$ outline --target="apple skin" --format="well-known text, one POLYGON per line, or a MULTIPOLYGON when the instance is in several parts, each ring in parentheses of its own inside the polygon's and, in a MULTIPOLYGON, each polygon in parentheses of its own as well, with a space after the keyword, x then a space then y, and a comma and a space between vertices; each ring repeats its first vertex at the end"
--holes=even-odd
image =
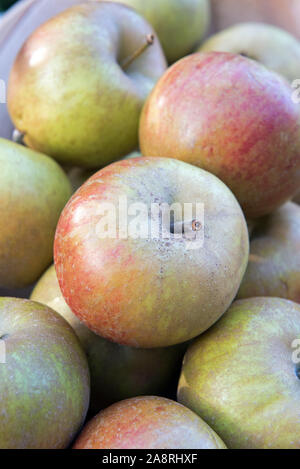
POLYGON ((115 404, 101 412, 86 425, 74 445, 73 449, 226 449, 225 445, 215 432, 200 418, 188 409, 174 401, 156 396, 148 396, 129 399, 115 404))
POLYGON ((213 175, 191 165, 169 158, 135 158, 117 162, 99 171, 81 187, 66 206, 58 223, 54 247, 55 266, 61 290, 68 305, 80 320, 96 333, 105 338, 124 345, 143 348, 165 347, 188 341, 210 327, 226 310, 236 295, 248 262, 248 234, 246 222, 238 203, 228 188, 213 175), (191 241, 192 245, 188 245, 185 238, 176 238, 170 234, 169 238, 157 237, 135 238, 129 234, 126 240, 118 237, 101 239, 97 231, 97 226, 101 219, 101 204, 108 202, 118 209, 119 197, 127 197, 128 207, 137 202, 145 204, 149 210, 151 203, 201 203, 205 206, 204 243, 200 248, 197 240, 191 241))
POLYGON ((235 302, 217 324, 191 344, 184 359, 182 372, 178 389, 178 400, 201 416, 219 435, 230 449, 300 449, 300 387, 292 357, 294 350, 292 346, 293 341, 300 338, 300 305, 284 299, 272 298, 251 298, 235 302))
MULTIPOLYGON (((47 20, 69 7, 83 3, 83 0, 61 0, 58 2, 49 2, 49 0, 24 0, 17 2, 15 6, 5 13, 1 20, 0 37, 0 63, 1 77, 7 84, 10 71, 16 57, 24 42, 35 30, 39 26, 47 20)), ((11 139, 14 127, 9 116, 6 104, 0 104, 0 120, 1 124, 0 131, 0 137, 11 139)))
POLYGON ((85 355, 75 334, 67 322, 51 309, 38 303, 22 299, 1 297, 0 302, 0 329, 6 348, 6 363, 0 365, 0 381, 1 397, 0 410, 1 416, 0 449, 62 449, 68 447, 78 432, 85 419, 88 408, 90 388, 88 367, 85 355))
POLYGON ((0 197, 1 201, 0 210, 0 286, 10 288, 20 288, 31 284, 36 281, 53 260, 53 243, 56 226, 61 212, 71 195, 71 189, 68 179, 56 162, 46 156, 4 139, 0 139, 0 197))
POLYGON ((70 8, 50 20, 36 30, 25 43, 17 57, 10 75, 7 98, 10 115, 17 129, 25 134, 25 143, 30 147, 48 154, 63 164, 94 168, 98 168, 133 151, 138 145, 138 123, 143 103, 157 80, 166 69, 166 61, 159 42, 152 27, 135 11, 121 4, 106 2, 91 2, 70 8), (153 34, 155 38, 154 43, 124 71, 120 64, 144 44, 148 34, 153 34))
POLYGON ((210 4, 209 0, 120 0, 118 1, 135 9, 151 24, 157 33, 168 61, 172 63, 192 52, 197 44, 198 45, 203 38, 210 24, 210 4))
POLYGON ((91 376, 91 394, 90 411, 95 414, 100 410, 115 402, 138 395, 157 394, 164 394, 170 391, 171 386, 178 378, 183 357, 187 344, 159 349, 137 349, 116 344, 108 341, 95 334, 79 321, 67 305, 60 290, 54 266, 51 266, 44 274, 35 287, 31 295, 32 300, 45 304, 57 312, 70 324, 77 335, 87 355, 91 376))
POLYGON ((269 297, 280 297, 300 303, 300 207, 294 203, 288 202, 272 214, 259 220, 251 236, 249 263, 237 296, 240 299, 260 296, 269 297))
POLYGON ((234 0, 211 0, 213 21, 215 30, 219 31, 242 21, 258 21, 273 24, 288 31, 300 39, 300 4, 299 0, 244 0, 240 1, 234 0))
POLYGON ((198 166, 215 174, 234 192, 247 217, 254 218, 269 213, 296 194, 300 183, 300 107, 291 100, 292 90, 285 80, 259 63, 235 54, 217 52, 193 54, 179 61, 168 70, 159 81, 147 101, 142 112, 140 127, 140 145, 143 156, 161 156, 179 159, 198 166))
POLYGON ((248 22, 237 24, 209 38, 200 48, 198 52, 209 52, 213 51, 226 52, 237 54, 242 54, 263 64, 268 68, 278 73, 286 78, 290 82, 300 77, 300 44, 298 40, 287 32, 279 28, 263 23, 248 22))

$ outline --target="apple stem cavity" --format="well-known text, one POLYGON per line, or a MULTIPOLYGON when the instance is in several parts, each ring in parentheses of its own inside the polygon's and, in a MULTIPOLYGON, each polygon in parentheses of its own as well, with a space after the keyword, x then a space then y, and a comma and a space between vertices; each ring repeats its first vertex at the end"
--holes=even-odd
POLYGON ((295 373, 298 379, 300 380, 300 363, 296 365, 295 369, 295 373))
POLYGON ((125 70, 139 57, 143 54, 146 49, 154 43, 155 36, 152 34, 148 34, 146 37, 146 42, 130 56, 124 60, 121 64, 121 67, 125 70))
POLYGON ((202 227, 202 223, 195 219, 190 221, 186 222, 185 221, 171 222, 170 227, 170 231, 172 234, 189 233, 193 232, 200 231, 202 227))
POLYGON ((9 334, 5 334, 1 336, 0 335, 0 340, 4 341, 5 340, 9 337, 9 334))
POLYGON ((17 129, 14 129, 12 135, 12 141, 15 143, 22 144, 23 146, 24 142, 24 138, 25 134, 21 132, 17 129))

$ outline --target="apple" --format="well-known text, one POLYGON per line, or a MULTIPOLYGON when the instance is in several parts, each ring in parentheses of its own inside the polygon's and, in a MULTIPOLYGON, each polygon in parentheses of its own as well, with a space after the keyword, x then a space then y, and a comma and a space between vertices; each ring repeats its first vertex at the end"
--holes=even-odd
POLYGON ((233 0, 211 0, 212 8, 212 13, 214 21, 214 26, 217 31, 222 30, 241 21, 258 21, 273 24, 286 30, 300 39, 300 4, 299 0, 245 0, 241 1, 233 0))
POLYGON ((1 416, 0 449, 60 449, 68 447, 80 429, 85 419, 89 402, 89 371, 85 355, 75 334, 67 322, 51 309, 35 302, 21 299, 1 297, 0 302, 0 321, 1 351, 6 353, 1 353, 0 376, 0 387, 1 393, 0 412, 1 416))
POLYGON ((15 288, 29 285, 36 281, 53 260, 53 243, 56 226, 61 212, 71 195, 71 188, 68 180, 63 170, 51 158, 4 139, 0 139, 0 241, 0 287, 6 287, 15 288))
POLYGON ((188 54, 200 43, 208 29, 210 22, 210 0, 118 0, 119 2, 134 8, 149 21, 157 33, 169 63, 173 63, 184 56, 188 54))
POLYGON ((222 52, 229 52, 243 55, 260 62, 270 69, 282 75, 290 82, 300 77, 300 42, 294 37, 287 32, 279 28, 269 25, 261 23, 250 22, 237 24, 209 38, 201 47, 198 51, 205 52, 217 51, 222 52))
POLYGON ((165 347, 184 342, 198 335, 212 325, 226 310, 236 295, 248 261, 248 231, 242 211, 231 191, 213 175, 194 166, 168 158, 134 158, 117 162, 103 169, 90 178, 76 193, 64 209, 57 227, 54 249, 55 265, 59 283, 66 302, 77 317, 94 332, 105 338, 124 345, 143 348, 165 347), (155 218, 155 210, 162 211, 163 203, 171 208, 175 202, 180 210, 174 217, 174 225, 165 217, 155 218), (191 208, 191 215, 183 213, 184 204, 191 208), (179 234, 178 225, 184 226, 184 233, 179 234))
POLYGON ((174 401, 156 396, 133 398, 117 403, 102 411, 85 426, 75 443, 73 449, 226 449, 225 445, 215 432, 200 418, 188 409, 174 401))
POLYGON ((179 401, 200 415, 220 436, 230 449, 300 449, 300 405, 299 366, 300 322, 300 305, 284 299, 259 297, 236 301, 216 325, 192 343, 186 354, 178 389, 178 397, 179 401))
POLYGON ((246 298, 262 296, 269 297, 279 297, 288 299, 300 303, 300 207, 292 202, 289 202, 273 213, 259 221, 253 232, 250 245, 250 254, 248 266, 240 288, 238 294, 238 298, 246 298))
POLYGON ((294 195, 299 190, 300 178, 300 108, 292 99, 292 89, 284 79, 255 61, 235 54, 216 52, 193 54, 176 63, 161 78, 146 102, 142 113, 140 127, 140 145, 143 156, 161 156, 178 159, 198 166, 215 174, 233 191, 248 218, 255 218, 271 212, 294 195))
POLYGON ((76 333, 87 355, 91 376, 91 395, 90 410, 95 413, 113 403, 127 398, 151 393, 164 394, 169 392, 173 383, 178 380, 183 355, 186 349, 186 344, 174 347, 151 349, 137 349, 116 344, 108 341, 95 334, 79 321, 67 305, 60 290, 54 266, 51 266, 44 274, 35 287, 31 295, 31 299, 44 304, 56 311, 70 324, 76 333))
MULTIPOLYGON (((77 5, 83 3, 83 0, 61 0, 58 2, 49 2, 49 0, 23 0, 17 2, 15 6, 8 11, 1 19, 0 36, 0 78, 7 84, 10 71, 16 56, 24 42, 33 31, 45 21, 71 6, 77 5)), ((14 128, 9 116, 6 104, 0 98, 0 119, 1 123, 0 132, 0 137, 10 139, 14 128)))
POLYGON ((142 105, 157 80, 166 69, 166 61, 159 42, 152 27, 135 11, 118 3, 102 2, 91 2, 72 7, 51 19, 36 30, 24 44, 17 57, 10 75, 7 98, 9 112, 16 128, 23 134, 25 144, 32 148, 50 155, 62 164, 94 168, 98 168, 133 151, 138 146, 138 124, 142 105))

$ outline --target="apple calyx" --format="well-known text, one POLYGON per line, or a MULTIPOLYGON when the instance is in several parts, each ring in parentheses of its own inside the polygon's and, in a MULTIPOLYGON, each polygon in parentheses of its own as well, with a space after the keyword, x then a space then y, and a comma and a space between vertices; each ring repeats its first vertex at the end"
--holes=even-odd
POLYGON ((296 363, 295 372, 295 373, 298 379, 300 380, 300 363, 298 363, 297 365, 296 363))
POLYGON ((15 143, 24 145, 24 141, 25 133, 20 132, 18 129, 14 129, 12 135, 12 141, 15 143))
POLYGON ((141 55, 142 55, 145 50, 154 43, 155 36, 153 34, 150 34, 146 35, 146 42, 130 56, 124 60, 121 64, 122 69, 125 70, 141 55))

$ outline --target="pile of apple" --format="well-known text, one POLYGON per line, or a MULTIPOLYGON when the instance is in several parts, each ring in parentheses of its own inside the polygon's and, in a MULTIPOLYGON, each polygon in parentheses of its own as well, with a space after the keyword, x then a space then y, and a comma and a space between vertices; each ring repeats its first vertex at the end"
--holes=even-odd
POLYGON ((238 24, 201 43, 210 20, 209 0, 122 0, 122 4, 97 0, 84 3, 66 1, 66 9, 37 28, 21 47, 11 70, 8 84, 7 107, 15 129, 13 141, 0 138, 0 288, 16 289, 35 284, 30 299, 0 297, 0 448, 207 448, 300 448, 300 207, 293 200, 300 188, 300 107, 290 82, 300 78, 300 43, 285 31, 262 23, 238 24), (172 221, 161 227, 169 236, 99 236, 99 229, 107 203, 116 208, 123 197, 129 205, 203 204, 203 219, 178 220, 181 236, 177 236, 172 221))

